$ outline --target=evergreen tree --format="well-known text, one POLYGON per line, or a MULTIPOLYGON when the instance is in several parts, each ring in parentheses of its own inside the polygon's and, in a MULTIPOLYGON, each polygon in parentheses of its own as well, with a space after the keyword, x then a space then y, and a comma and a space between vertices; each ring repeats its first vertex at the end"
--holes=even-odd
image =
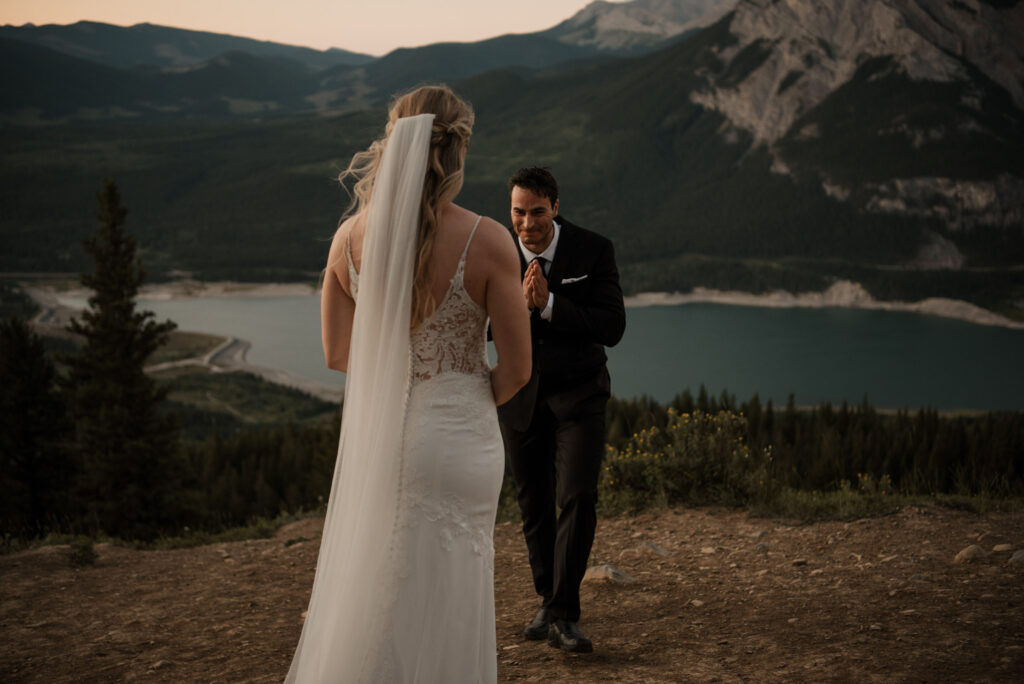
POLYGON ((68 432, 64 406, 56 392, 54 366, 46 355, 42 341, 21 318, 0 321, 0 492, 0 528, 18 537, 31 538, 51 530, 65 528, 68 521, 68 489, 71 481, 73 464, 67 445, 68 432))
POLYGON ((159 406, 165 394, 143 371, 146 359, 167 339, 168 333, 176 327, 172 321, 154 322, 152 313, 135 311, 135 297, 145 275, 135 254, 135 240, 122 229, 126 214, 115 184, 107 178, 97 196, 99 226, 95 235, 82 243, 96 266, 92 273, 82 274, 81 283, 94 291, 89 301, 90 308, 69 324, 69 330, 85 339, 78 354, 65 358, 70 368, 65 385, 81 470, 77 494, 85 501, 89 527, 125 538, 149 539, 172 526, 175 520, 174 499, 177 492, 177 426, 172 418, 161 413, 159 406))

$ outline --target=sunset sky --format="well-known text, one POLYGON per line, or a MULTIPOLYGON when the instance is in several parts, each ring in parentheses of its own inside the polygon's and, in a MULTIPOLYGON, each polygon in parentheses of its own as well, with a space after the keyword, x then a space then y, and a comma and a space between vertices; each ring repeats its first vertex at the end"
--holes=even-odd
POLYGON ((586 5, 591 0, 515 0, 507 2, 487 0, 237 0, 0 0, 0 24, 70 24, 84 19, 126 26, 144 22, 183 28, 210 31, 323 49, 331 46, 380 56, 397 47, 413 47, 441 41, 475 41, 508 33, 524 33, 546 29, 567 18, 586 5))

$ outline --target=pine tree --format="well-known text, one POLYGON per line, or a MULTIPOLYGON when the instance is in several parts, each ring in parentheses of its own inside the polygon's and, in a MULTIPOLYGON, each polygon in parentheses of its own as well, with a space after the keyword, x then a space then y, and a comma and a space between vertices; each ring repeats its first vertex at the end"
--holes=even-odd
POLYGON ((64 406, 56 392, 54 366, 47 356, 41 339, 21 318, 0 321, 0 492, 0 528, 18 537, 31 538, 52 530, 65 529, 69 520, 68 495, 73 465, 67 442, 68 432, 64 406))
POLYGON ((74 424, 76 448, 80 460, 79 495, 85 502, 91 529, 126 538, 149 539, 172 527, 175 516, 172 499, 176 492, 178 445, 177 426, 172 418, 161 413, 159 404, 166 394, 143 372, 146 359, 167 340, 168 333, 176 327, 172 321, 154 322, 152 312, 135 311, 135 297, 144 277, 134 239, 123 229, 126 213, 115 184, 108 178, 97 196, 99 226, 94 236, 84 241, 84 249, 94 259, 95 270, 82 276, 81 283, 94 291, 80 320, 72 320, 67 329, 85 339, 78 354, 65 358, 70 368, 65 385, 70 413, 74 424))

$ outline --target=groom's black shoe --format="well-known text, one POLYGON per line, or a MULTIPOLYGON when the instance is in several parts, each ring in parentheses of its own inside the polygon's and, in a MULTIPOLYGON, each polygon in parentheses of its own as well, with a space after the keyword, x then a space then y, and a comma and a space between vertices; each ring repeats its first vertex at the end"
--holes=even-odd
POLYGON ((533 619, 524 630, 523 635, 525 639, 538 641, 547 638, 549 634, 549 628, 550 618, 546 608, 541 607, 533 619))
POLYGON ((548 634, 548 645, 572 653, 589 653, 593 651, 592 642, 580 633, 576 622, 558 619, 551 621, 548 634))

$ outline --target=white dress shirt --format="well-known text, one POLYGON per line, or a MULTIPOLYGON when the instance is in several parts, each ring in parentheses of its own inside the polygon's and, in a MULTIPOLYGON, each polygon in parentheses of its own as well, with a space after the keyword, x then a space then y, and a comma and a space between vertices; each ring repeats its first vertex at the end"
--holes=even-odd
MULTIPOLYGON (((548 261, 544 270, 544 276, 547 277, 551 267, 559 238, 560 232, 560 226, 557 221, 553 221, 554 231, 553 237, 547 248, 540 254, 535 253, 527 248, 520 239, 517 238, 519 247, 527 265, 538 257, 542 257, 548 261)), ((547 304, 540 314, 541 318, 545 320, 550 321, 552 317, 553 301, 553 293, 549 290, 547 304)))

